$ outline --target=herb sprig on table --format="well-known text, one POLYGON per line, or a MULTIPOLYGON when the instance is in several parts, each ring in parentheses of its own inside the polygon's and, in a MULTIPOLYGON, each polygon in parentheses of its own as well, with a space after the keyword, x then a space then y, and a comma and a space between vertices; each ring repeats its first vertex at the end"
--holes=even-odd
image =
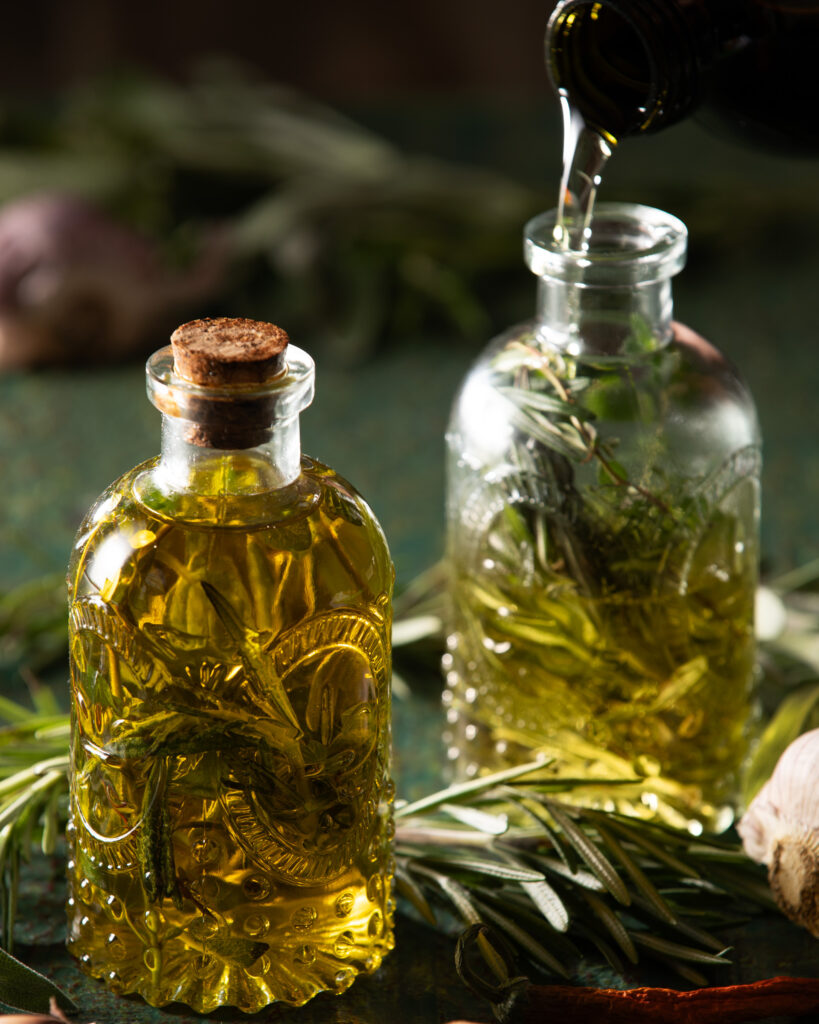
POLYGON ((500 962, 492 938, 495 933, 547 974, 570 977, 570 964, 589 952, 621 973, 645 957, 661 961, 694 985, 707 984, 695 965, 718 966, 728 963, 724 941, 706 931, 709 926, 722 927, 743 920, 749 906, 757 910, 774 906, 763 876, 732 840, 707 838, 604 811, 588 810, 562 802, 559 795, 573 790, 571 781, 527 783, 526 775, 543 769, 543 762, 534 762, 449 788, 397 809, 397 890, 430 925, 440 923, 433 906, 444 903, 465 926, 482 924, 482 953, 490 970, 500 962))

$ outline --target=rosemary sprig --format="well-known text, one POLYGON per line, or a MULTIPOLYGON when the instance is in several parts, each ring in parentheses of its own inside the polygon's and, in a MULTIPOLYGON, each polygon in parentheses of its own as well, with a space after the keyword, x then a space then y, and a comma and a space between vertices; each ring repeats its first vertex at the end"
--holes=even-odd
POLYGON ((32 711, 6 698, 1 701, 0 713, 12 722, 0 731, 0 903, 2 926, 2 947, 10 952, 13 947, 13 931, 17 908, 17 893, 21 860, 28 860, 33 847, 38 845, 45 854, 52 855, 65 823, 67 790, 69 721, 67 715, 55 713, 49 691, 39 688, 34 691, 36 708, 32 711))
POLYGON ((424 919, 444 927, 452 912, 463 926, 481 924, 550 974, 568 975, 567 957, 598 952, 621 969, 623 958, 633 964, 646 957, 664 963, 691 980, 691 964, 717 966, 729 963, 723 942, 697 925, 703 913, 733 921, 740 907, 757 911, 774 907, 758 869, 748 861, 735 840, 711 839, 608 812, 587 810, 557 800, 553 786, 544 787, 525 778, 543 763, 534 763, 448 788, 397 809, 398 826, 396 835, 399 891, 424 919), (489 823, 505 817, 507 829, 482 828, 478 818, 467 824, 454 807, 491 815, 489 823), (535 804, 538 816, 521 815, 521 808, 535 804), (567 849, 573 856, 574 870, 564 863, 567 849))

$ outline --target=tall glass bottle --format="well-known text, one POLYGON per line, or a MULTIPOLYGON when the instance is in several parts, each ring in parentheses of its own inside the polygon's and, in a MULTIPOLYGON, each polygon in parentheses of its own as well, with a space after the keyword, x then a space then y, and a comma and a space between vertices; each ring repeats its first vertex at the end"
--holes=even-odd
POLYGON ((814 63, 819 41, 819 2, 810 0, 560 0, 550 18, 546 39, 547 64, 554 84, 591 127, 614 139, 658 130, 696 112, 720 130, 752 143, 791 152, 816 153, 819 149, 814 63))
POLYGON ((72 736, 68 946, 84 970, 123 993, 138 993, 154 1006, 178 1000, 203 1013, 228 1004, 251 1013, 276 1000, 299 1005, 321 991, 341 992, 361 973, 374 970, 393 944, 391 888, 390 630, 393 571, 383 534, 365 502, 340 476, 300 453, 298 413, 313 399, 313 362, 277 328, 251 321, 227 319, 187 323, 147 363, 148 394, 163 416, 161 455, 124 475, 101 496, 80 527, 69 570, 72 736))
POLYGON ((497 337, 469 372, 456 400, 448 432, 448 555, 451 577, 451 625, 445 659, 449 754, 461 778, 535 758, 549 758, 545 776, 587 779, 577 799, 671 822, 723 827, 731 820, 731 808, 753 721, 753 611, 757 568, 759 440, 753 401, 733 369, 710 343, 672 318, 671 278, 684 264, 687 231, 680 221, 656 209, 604 203, 597 209, 588 250, 565 250, 555 240, 555 213, 539 216, 526 226, 525 257, 539 280, 536 318, 497 337))

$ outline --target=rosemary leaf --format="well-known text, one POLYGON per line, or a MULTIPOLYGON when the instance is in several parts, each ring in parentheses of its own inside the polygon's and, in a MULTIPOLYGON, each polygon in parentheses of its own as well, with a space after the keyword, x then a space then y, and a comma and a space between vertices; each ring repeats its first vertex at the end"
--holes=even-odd
POLYGON ((436 927, 438 923, 433 910, 420 887, 399 860, 396 869, 395 878, 398 895, 407 900, 431 926, 436 927))
POLYGON ((655 953, 655 958, 692 985, 696 987, 704 987, 708 986, 709 982, 708 978, 701 972, 681 961, 655 953))
POLYGON ((68 715, 62 715, 53 724, 47 725, 37 729, 34 734, 35 738, 38 742, 53 743, 58 743, 61 745, 67 745, 70 735, 70 723, 68 715))
POLYGON ((453 785, 415 801, 396 807, 395 814, 396 819, 407 817, 448 803, 467 798, 477 793, 486 791, 497 785, 544 768, 549 762, 544 759, 537 760, 513 767, 463 783, 453 785))
POLYGON ((424 639, 439 636, 443 630, 442 620, 438 615, 426 614, 404 619, 394 623, 392 631, 392 644, 393 648, 412 644, 424 639))
POLYGON ((698 949, 671 941, 646 932, 633 932, 632 937, 635 944, 656 952, 681 960, 710 965, 721 966, 732 963, 722 953, 727 952, 727 948, 719 953, 708 953, 698 949))
POLYGON ((625 885, 613 866, 605 856, 575 823, 567 812, 560 809, 554 801, 544 801, 551 815, 587 865, 619 903, 627 906, 632 900, 625 885))
POLYGON ((29 671, 30 680, 29 689, 32 697, 32 701, 36 711, 41 715, 54 717, 60 715, 60 709, 55 695, 53 691, 50 687, 41 685, 29 671))
POLYGON ((614 948, 600 936, 599 929, 591 928, 583 922, 576 921, 574 928, 578 936, 595 947, 609 966, 619 975, 625 974, 625 965, 614 948))
POLYGON ((767 882, 763 881, 759 876, 749 876, 741 871, 727 871, 715 865, 710 868, 710 876, 723 890, 736 896, 747 897, 757 905, 773 910, 777 906, 767 882))
POLYGON ((526 390, 520 388, 507 386, 498 386, 496 391, 521 409, 530 408, 564 417, 573 416, 580 418, 589 418, 592 414, 578 405, 540 391, 526 390))
MULTIPOLYGON (((680 934, 717 953, 721 952, 725 948, 725 944, 714 936, 701 928, 696 927, 690 923, 677 917, 673 923, 674 930, 680 934)), ((723 918, 720 923, 726 927, 730 922, 723 918)))
POLYGON ((568 871, 573 873, 578 870, 578 860, 572 848, 564 843, 558 831, 554 828, 552 823, 536 800, 528 798, 524 795, 512 791, 511 797, 517 805, 539 824, 550 840, 554 850, 565 865, 568 871))
POLYGON ((617 916, 604 902, 599 896, 587 891, 582 891, 582 897, 591 909, 594 914, 600 921, 631 963, 636 964, 639 958, 638 954, 626 928, 617 916))
POLYGON ((502 880, 514 881, 522 883, 543 881, 543 875, 539 872, 511 866, 495 861, 439 854, 426 859, 440 866, 484 875, 502 880))
POLYGON ((472 807, 453 804, 443 804, 440 809, 444 813, 456 820, 487 835, 501 835, 508 831, 509 823, 507 815, 503 814, 491 814, 472 807))
POLYGON ((555 890, 544 880, 533 882, 523 882, 522 887, 524 891, 545 918, 557 931, 564 932, 569 928, 569 915, 563 902, 555 890))
POLYGON ((45 808, 43 816, 43 829, 41 843, 42 852, 49 857, 55 853, 58 835, 60 830, 59 815, 59 801, 61 793, 60 787, 56 785, 51 790, 45 808))
POLYGON ((5 893, 3 921, 3 946, 10 954, 13 950, 14 942, 13 927, 16 918, 19 884, 20 847, 16 844, 11 844, 8 850, 6 871, 7 889, 5 893))
POLYGON ((610 828, 618 832, 634 844, 639 846, 656 860, 666 865, 676 873, 684 877, 699 878, 700 874, 695 868, 677 858, 664 847, 655 842, 637 827, 628 826, 618 817, 612 815, 608 823, 610 828))
POLYGON ((466 888, 453 879, 422 864, 413 863, 410 867, 414 873, 431 878, 442 892, 447 896, 466 924, 481 924, 481 919, 467 892, 466 888))
POLYGON ((32 716, 32 712, 24 706, 4 696, 0 695, 0 716, 8 722, 15 723, 30 723, 32 716))
MULTIPOLYGON (((556 931, 565 932, 569 925, 569 913, 563 901, 555 890, 542 876, 539 880, 521 882, 521 888, 543 916, 556 931)), ((518 860, 514 858, 508 848, 496 847, 499 853, 510 863, 519 864, 518 860)))
POLYGON ((635 861, 607 828, 602 823, 602 815, 596 815, 593 819, 598 833, 604 841, 609 849, 620 862, 636 886, 659 917, 671 924, 678 924, 677 917, 635 861))
POLYGON ((538 857, 536 862, 542 865, 544 872, 550 872, 573 884, 594 892, 605 892, 606 888, 598 876, 580 869, 571 870, 562 861, 546 857, 538 857))
POLYGON ((537 962, 541 963, 550 971, 566 979, 570 977, 568 970, 553 954, 510 918, 482 900, 477 902, 481 912, 486 918, 497 925, 537 962))
POLYGON ((4 805, 0 813, 0 829, 7 824, 21 818, 36 802, 36 797, 53 787, 56 782, 60 781, 65 777, 58 771, 53 770, 31 782, 25 790, 15 799, 4 805))
POLYGON ((481 831, 443 827, 434 822, 424 819, 409 825, 398 825, 395 834, 396 842, 399 848, 405 842, 409 842, 416 853, 427 848, 433 854, 443 847, 464 848, 486 847, 491 841, 492 837, 481 831))
POLYGON ((5 951, 0 948, 0 1002, 19 1010, 31 1013, 48 1013, 50 1009, 50 1000, 54 999, 63 1010, 76 1011, 78 1007, 67 994, 50 980, 27 966, 5 951))

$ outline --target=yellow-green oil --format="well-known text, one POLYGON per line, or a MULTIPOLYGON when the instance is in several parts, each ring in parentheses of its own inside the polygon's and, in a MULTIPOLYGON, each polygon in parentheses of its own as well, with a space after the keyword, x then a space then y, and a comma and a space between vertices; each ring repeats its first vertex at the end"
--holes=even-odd
MULTIPOLYGON (((757 560, 754 525, 737 512, 711 508, 703 522, 649 544, 641 528, 652 514, 634 501, 629 514, 634 527, 600 537, 597 546, 586 536, 583 555, 595 569, 595 590, 588 593, 568 569, 569 542, 549 516, 510 502, 495 519, 480 549, 482 559, 453 563, 452 628, 445 657, 449 752, 461 779, 542 757, 546 763, 541 778, 578 780, 571 793, 576 801, 687 827, 723 828, 729 824, 755 721, 753 611, 757 560)), ((754 503, 743 495, 754 484, 740 479, 732 494, 740 507, 754 503)))
POLYGON ((365 503, 340 477, 305 458, 300 478, 287 488, 234 497, 220 486, 220 473, 252 479, 256 468, 233 453, 228 465, 217 453, 183 495, 166 494, 153 485, 155 463, 139 467, 105 492, 80 529, 69 572, 73 733, 69 858, 68 946, 84 970, 122 993, 137 993, 154 1006, 180 1001, 202 1013, 227 1005, 252 1013, 275 1001, 299 1005, 321 991, 343 992, 359 973, 374 971, 393 944, 389 690, 392 566, 379 528, 365 503))

